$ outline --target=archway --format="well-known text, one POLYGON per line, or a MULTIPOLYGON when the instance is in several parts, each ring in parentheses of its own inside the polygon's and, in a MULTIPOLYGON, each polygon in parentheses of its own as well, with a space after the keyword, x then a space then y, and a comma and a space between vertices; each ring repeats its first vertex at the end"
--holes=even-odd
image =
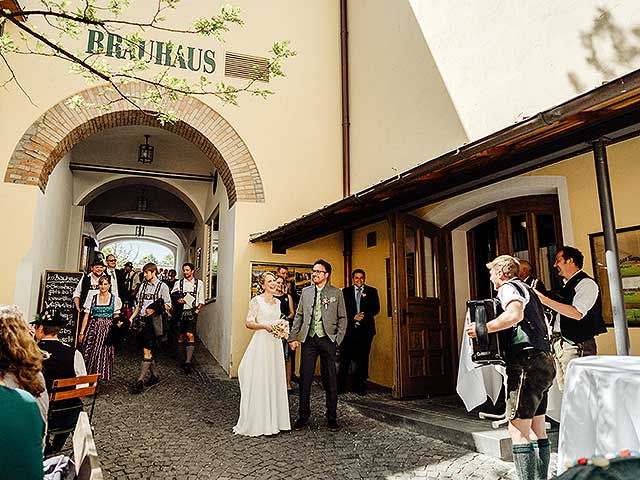
MULTIPOLYGON (((265 202, 264 189, 257 166, 246 144, 230 124, 212 108, 200 100, 190 97, 181 99, 173 105, 179 119, 176 123, 162 125, 151 113, 131 109, 131 105, 123 100, 113 103, 108 114, 92 106, 75 111, 69 107, 66 99, 49 109, 29 127, 16 146, 6 170, 5 182, 36 185, 44 192, 51 173, 60 160, 76 145, 97 132, 114 127, 134 125, 145 125, 164 129, 183 137, 198 147, 212 163, 226 188, 230 207, 237 201, 254 202, 265 202)), ((90 105, 98 103, 108 87, 103 85, 82 91, 78 94, 90 105)), ((125 94, 140 95, 144 87, 137 82, 122 86, 125 94)))

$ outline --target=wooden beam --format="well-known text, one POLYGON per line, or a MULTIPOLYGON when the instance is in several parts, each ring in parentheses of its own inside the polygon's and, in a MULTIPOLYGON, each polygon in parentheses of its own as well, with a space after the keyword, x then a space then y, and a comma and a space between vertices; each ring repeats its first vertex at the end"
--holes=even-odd
POLYGON ((89 215, 85 216, 85 221, 96 223, 128 225, 136 225, 166 228, 191 229, 195 228, 195 222, 146 219, 140 219, 110 216, 89 215))

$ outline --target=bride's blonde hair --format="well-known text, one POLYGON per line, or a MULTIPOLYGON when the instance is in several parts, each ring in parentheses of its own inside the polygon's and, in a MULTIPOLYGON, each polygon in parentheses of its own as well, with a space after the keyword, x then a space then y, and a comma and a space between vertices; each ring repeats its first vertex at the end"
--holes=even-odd
POLYGON ((273 276, 271 277, 277 278, 277 277, 273 272, 269 271, 265 271, 259 275, 258 280, 257 290, 256 294, 260 295, 261 294, 265 291, 264 289, 264 285, 266 281, 268 276, 273 276))

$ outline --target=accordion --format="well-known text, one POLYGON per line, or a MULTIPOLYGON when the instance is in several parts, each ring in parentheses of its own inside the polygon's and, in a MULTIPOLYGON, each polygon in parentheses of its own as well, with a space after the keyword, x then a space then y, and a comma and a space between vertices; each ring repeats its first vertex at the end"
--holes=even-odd
POLYGON ((472 358, 473 362, 483 365, 499 364, 504 366, 506 358, 508 343, 507 331, 488 333, 486 324, 498 316, 503 312, 498 299, 489 299, 487 300, 473 300, 467 301, 467 309, 469 316, 471 322, 476 322, 476 338, 472 339, 472 358))

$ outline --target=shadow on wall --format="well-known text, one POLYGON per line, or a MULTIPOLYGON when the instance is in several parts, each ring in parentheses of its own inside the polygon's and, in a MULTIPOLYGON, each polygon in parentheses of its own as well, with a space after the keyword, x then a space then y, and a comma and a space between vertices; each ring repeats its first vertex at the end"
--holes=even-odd
MULTIPOLYGON (((591 30, 581 33, 581 42, 587 53, 585 60, 601 77, 601 82, 604 83, 639 67, 640 61, 640 26, 635 26, 627 29, 617 24, 610 11, 605 8, 598 8, 598 14, 595 18, 591 30)), ((588 89, 575 72, 570 71, 567 76, 576 93, 582 93, 588 89)))

